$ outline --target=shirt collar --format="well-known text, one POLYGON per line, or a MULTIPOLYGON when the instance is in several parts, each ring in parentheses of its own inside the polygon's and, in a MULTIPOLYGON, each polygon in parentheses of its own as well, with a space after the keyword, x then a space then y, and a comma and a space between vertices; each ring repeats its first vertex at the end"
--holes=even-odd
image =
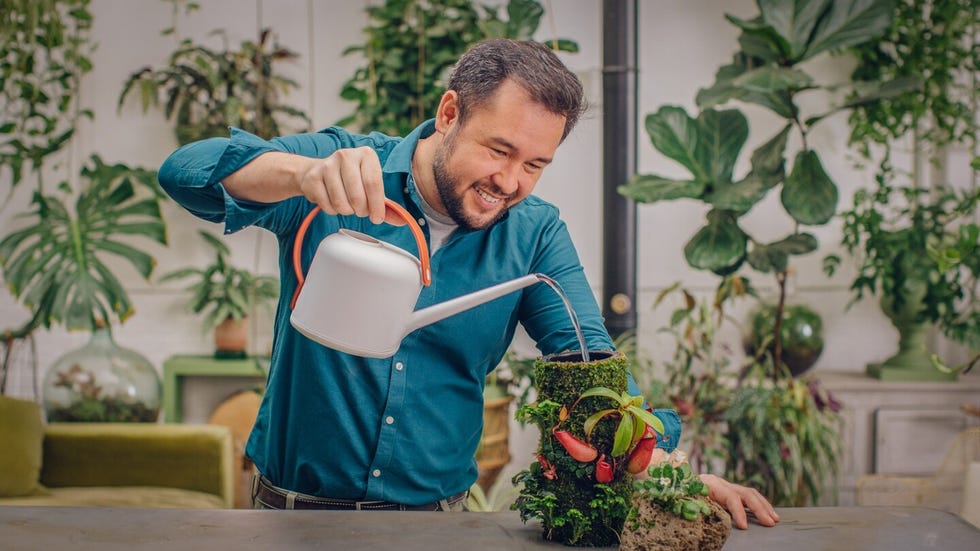
POLYGON ((424 122, 417 127, 392 149, 383 167, 383 172, 398 172, 410 174, 412 169, 411 164, 414 153, 420 140, 428 137, 435 132, 435 127, 434 118, 424 122))

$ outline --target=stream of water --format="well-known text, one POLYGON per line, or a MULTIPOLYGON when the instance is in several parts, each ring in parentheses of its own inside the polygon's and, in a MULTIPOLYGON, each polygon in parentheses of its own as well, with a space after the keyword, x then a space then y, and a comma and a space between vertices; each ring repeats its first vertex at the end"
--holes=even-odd
POLYGON ((556 294, 560 297, 568 313, 577 337, 579 344, 583 362, 590 362, 589 353, 581 327, 577 315, 572 306, 566 294, 558 282, 548 276, 541 274, 535 274, 539 279, 553 289, 556 294))

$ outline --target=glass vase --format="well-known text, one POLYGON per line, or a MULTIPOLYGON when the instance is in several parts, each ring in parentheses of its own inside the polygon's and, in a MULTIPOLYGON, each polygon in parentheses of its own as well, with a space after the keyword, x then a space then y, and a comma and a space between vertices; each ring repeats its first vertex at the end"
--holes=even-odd
POLYGON ((57 359, 47 372, 43 383, 42 396, 48 422, 155 422, 159 414, 161 402, 161 381, 153 365, 142 355, 132 350, 118 346, 114 341, 109 328, 105 327, 93 332, 88 343, 83 347, 69 352, 57 359))

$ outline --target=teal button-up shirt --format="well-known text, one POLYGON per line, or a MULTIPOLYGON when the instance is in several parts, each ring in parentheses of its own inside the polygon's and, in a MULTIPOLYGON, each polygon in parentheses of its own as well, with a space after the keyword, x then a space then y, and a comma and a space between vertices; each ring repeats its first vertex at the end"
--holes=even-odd
MULTIPOLYGON (((213 138, 181 147, 166 160, 159 172, 160 183, 175 200, 200 218, 225 224, 225 234, 252 224, 268 229, 278 237, 281 284, 268 386, 245 452, 263 474, 279 487, 311 495, 360 500, 383 500, 412 505, 432 502, 468 489, 478 477, 474 456, 482 431, 483 389, 486 375, 498 365, 511 341, 519 321, 544 355, 580 348, 562 300, 546 285, 534 285, 421 328, 406 336, 393 358, 381 359, 360 358, 327 348, 299 334, 289 323, 289 302, 296 286, 291 257, 295 233, 312 206, 303 196, 268 205, 235 199, 224 190, 221 181, 262 153, 278 150, 322 159, 338 149, 367 146, 376 150, 382 164, 386 196, 402 204, 417 219, 423 218, 419 194, 411 174, 411 160, 418 141, 435 130, 431 120, 403 139, 377 134, 355 136, 337 127, 268 141, 234 128, 230 138, 213 138)), ((511 209, 504 219, 488 229, 477 231, 456 230, 431 258, 432 284, 422 290, 416 307, 421 308, 530 273, 544 273, 559 282, 576 310, 590 350, 611 349, 613 345, 565 225, 554 206, 532 195, 511 209)), ((385 224, 375 225, 365 218, 319 214, 308 230, 300 253, 306 270, 321 239, 343 227, 359 231, 419 254, 409 229, 385 224)), ((680 436, 680 423, 674 411, 656 411, 669 430, 661 446, 671 450, 680 436)), ((631 378, 631 391, 639 393, 631 378)))

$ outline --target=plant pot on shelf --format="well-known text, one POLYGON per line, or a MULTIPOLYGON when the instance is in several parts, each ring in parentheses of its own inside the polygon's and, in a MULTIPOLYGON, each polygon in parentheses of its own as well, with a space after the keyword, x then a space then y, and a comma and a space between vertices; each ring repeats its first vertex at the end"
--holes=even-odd
POLYGON ((247 357, 248 333, 247 317, 237 320, 229 316, 219 325, 214 330, 215 357, 221 359, 238 359, 247 357))
POLYGON ((902 288, 901 301, 891 295, 883 296, 879 302, 882 310, 899 332, 898 352, 884 362, 867 364, 866 373, 871 377, 883 380, 906 381, 954 381, 958 378, 956 372, 944 372, 935 367, 931 355, 926 346, 926 338, 932 324, 921 315, 925 309, 924 300, 927 292, 926 283, 909 279, 902 288))
POLYGON ((42 388, 43 401, 48 422, 155 422, 159 414, 161 402, 161 381, 153 365, 139 353, 116 345, 108 327, 101 327, 92 333, 90 340, 84 347, 67 353, 56 360, 46 374, 42 388))

